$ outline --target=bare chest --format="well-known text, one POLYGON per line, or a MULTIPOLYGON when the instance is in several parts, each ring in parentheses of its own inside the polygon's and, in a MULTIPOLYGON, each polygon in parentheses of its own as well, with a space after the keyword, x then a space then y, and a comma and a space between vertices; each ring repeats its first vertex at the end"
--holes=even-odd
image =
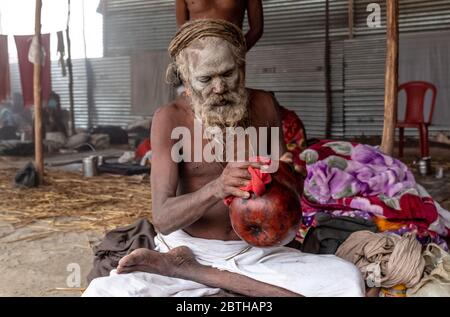
POLYGON ((200 18, 220 18, 224 19, 229 20, 236 16, 241 16, 245 12, 246 6, 247 1, 241 0, 187 0, 186 2, 188 7, 191 18, 195 19, 200 18))

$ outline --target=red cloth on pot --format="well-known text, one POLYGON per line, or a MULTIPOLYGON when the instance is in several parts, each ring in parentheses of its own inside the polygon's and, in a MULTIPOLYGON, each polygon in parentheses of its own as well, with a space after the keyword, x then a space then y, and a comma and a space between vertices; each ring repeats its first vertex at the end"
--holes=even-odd
MULTIPOLYGON (((240 187, 241 190, 255 193, 255 195, 260 196, 265 193, 265 186, 271 182, 272 180, 270 173, 263 172, 259 169, 248 166, 248 170, 251 176, 251 179, 247 186, 240 187)), ((260 162, 269 165, 271 162, 271 160, 263 157, 254 157, 250 159, 250 162, 260 162)), ((224 199, 224 203, 228 206, 230 205, 235 196, 229 196, 224 199)))

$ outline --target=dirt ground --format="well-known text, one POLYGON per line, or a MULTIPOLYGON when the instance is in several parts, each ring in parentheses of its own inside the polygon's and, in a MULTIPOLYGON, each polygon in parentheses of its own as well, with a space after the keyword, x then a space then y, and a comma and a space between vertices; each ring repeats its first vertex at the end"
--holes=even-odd
MULTIPOLYGON (((81 291, 77 287, 86 288, 86 277, 92 265, 93 255, 90 244, 94 244, 101 238, 101 234, 96 232, 72 233, 55 233, 48 237, 39 240, 29 241, 7 242, 29 235, 32 229, 26 227, 18 229, 6 239, 0 242, 0 296, 81 296, 81 291), (74 276, 79 268, 80 278, 74 276), (80 284, 76 285, 79 280, 80 284)), ((0 236, 14 229, 9 225, 0 223, 0 236)))
MULTIPOLYGON (((103 236, 103 232, 97 232, 91 231, 79 233, 72 232, 66 233, 55 233, 45 238, 30 241, 20 239, 28 236, 39 228, 49 226, 48 222, 41 222, 15 229, 10 224, 0 222, 0 296, 80 296, 82 292, 78 289, 87 287, 86 277, 91 268, 93 257, 91 247, 99 242, 103 236), (79 286, 75 277, 78 268, 80 273, 79 286)), ((433 197, 446 208, 450 210, 450 148, 431 148, 431 154, 434 166, 444 166, 445 178, 438 180, 431 176, 423 177, 417 176, 417 181, 426 187, 433 197)), ((22 167, 27 160, 13 160, 6 158, 0 158, 0 168, 22 167)), ((410 166, 419 153, 416 148, 408 148, 404 160, 410 166)))
MULTIPOLYGON (((0 221, 0 296, 81 296, 81 289, 88 287, 86 277, 91 269, 93 260, 92 246, 98 244, 104 236, 104 232, 100 231, 72 232, 56 232, 44 238, 29 241, 28 237, 44 231, 52 225, 47 221, 42 221, 16 229, 9 223, 0 221)), ((28 158, 14 158, 0 157, 0 169, 21 168, 31 159, 28 158)), ((74 155, 61 155, 46 160, 46 162, 55 163, 74 159, 74 155)), ((54 167, 45 169, 62 169, 81 173, 81 164, 75 164, 63 167, 54 167)), ((107 150, 99 153, 105 156, 114 156, 124 151, 120 150, 107 150)), ((2 205, 0 200, 0 214, 2 211, 2 205)))

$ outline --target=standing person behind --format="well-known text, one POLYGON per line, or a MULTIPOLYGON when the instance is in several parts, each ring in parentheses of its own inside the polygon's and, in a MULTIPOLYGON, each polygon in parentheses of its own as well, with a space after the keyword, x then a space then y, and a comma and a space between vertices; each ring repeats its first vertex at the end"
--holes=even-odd
POLYGON ((176 0, 176 12, 177 26, 180 27, 185 23, 191 20, 202 19, 208 18, 225 20, 234 24, 242 29, 246 10, 247 12, 249 30, 245 35, 247 50, 248 51, 256 44, 263 34, 264 23, 262 1, 260 0, 176 0))

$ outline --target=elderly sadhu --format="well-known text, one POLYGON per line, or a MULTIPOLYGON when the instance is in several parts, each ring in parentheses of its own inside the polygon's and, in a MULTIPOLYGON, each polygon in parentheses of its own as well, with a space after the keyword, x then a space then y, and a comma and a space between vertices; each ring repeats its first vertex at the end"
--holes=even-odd
MULTIPOLYGON (((229 208, 223 201, 230 197, 249 198, 250 192, 243 190, 251 178, 249 166, 257 170, 267 165, 260 162, 207 160, 201 154, 207 152, 209 137, 200 139, 200 144, 196 143, 196 128, 202 131, 222 131, 229 128, 242 127, 267 128, 280 129, 277 100, 268 92, 245 88, 245 40, 241 30, 233 24, 219 20, 197 20, 184 24, 170 43, 169 52, 175 62, 168 71, 169 78, 181 77, 186 90, 178 99, 158 110, 153 119, 151 138, 154 155, 151 178, 153 223, 158 232, 155 240, 156 250, 138 249, 121 259, 117 268, 111 272, 110 276, 93 279, 83 296, 203 296, 212 295, 223 289, 248 296, 364 296, 364 284, 359 271, 350 263, 331 255, 312 255, 281 245, 262 248, 250 246, 240 238, 233 229, 229 214, 229 208), (179 148, 181 135, 193 144, 179 148), (174 152, 182 152, 182 159, 178 160, 174 152), (176 133, 181 128, 182 134, 176 133)), ((279 158, 286 150, 281 133, 274 143, 273 133, 257 137, 272 144, 271 151, 277 153, 279 158)), ((214 135, 213 139, 220 143, 221 139, 214 135)), ((277 157, 272 155, 275 162, 277 157)))

